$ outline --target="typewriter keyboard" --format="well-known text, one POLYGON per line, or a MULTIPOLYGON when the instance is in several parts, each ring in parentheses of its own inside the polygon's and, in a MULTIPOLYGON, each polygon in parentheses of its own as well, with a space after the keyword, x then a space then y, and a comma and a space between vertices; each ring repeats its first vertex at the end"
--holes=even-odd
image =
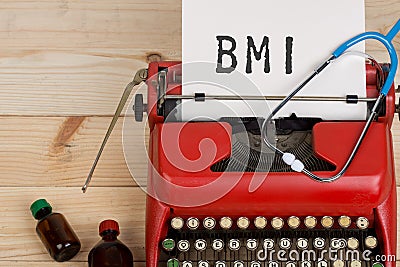
POLYGON ((161 254, 159 266, 174 267, 182 266, 187 267, 385 267, 375 258, 381 251, 374 229, 369 227, 369 220, 363 217, 353 218, 346 216, 335 218, 328 216, 317 218, 310 216, 303 218, 294 217, 284 218, 277 217, 268 219, 260 216, 252 219, 246 217, 232 218, 228 217, 216 218, 209 217, 202 219, 192 217, 184 219, 177 217, 171 219, 167 237, 160 242, 161 254))

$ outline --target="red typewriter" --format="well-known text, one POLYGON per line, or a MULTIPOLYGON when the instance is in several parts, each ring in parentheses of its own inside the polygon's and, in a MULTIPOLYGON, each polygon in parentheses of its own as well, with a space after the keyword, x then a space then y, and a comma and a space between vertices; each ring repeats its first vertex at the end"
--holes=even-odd
MULTIPOLYGON (((143 105, 143 96, 137 94, 134 107, 136 120, 142 120, 143 111, 147 111, 150 130, 148 190, 146 214, 146 265, 150 267, 162 266, 175 267, 259 267, 394 267, 396 250, 396 186, 394 168, 391 127, 396 107, 394 89, 386 97, 360 148, 346 172, 340 179, 331 183, 317 183, 301 173, 294 172, 279 158, 260 149, 260 122, 255 118, 226 118, 219 121, 204 121, 184 122, 174 119, 174 109, 179 104, 181 92, 181 62, 156 62, 149 65, 148 72, 141 73, 148 86, 147 105, 143 105), (249 186, 252 179, 266 178, 256 191, 249 192, 249 186)), ((319 119, 291 117, 274 119, 276 129, 275 138, 278 149, 299 155, 306 168, 322 176, 333 176, 345 163, 364 125, 365 121, 323 121, 319 119)), ((367 64, 367 97, 373 99, 379 95, 378 86, 384 78, 387 68, 385 64, 380 68, 373 64, 367 64)), ((205 101, 200 94, 199 101, 205 101)))

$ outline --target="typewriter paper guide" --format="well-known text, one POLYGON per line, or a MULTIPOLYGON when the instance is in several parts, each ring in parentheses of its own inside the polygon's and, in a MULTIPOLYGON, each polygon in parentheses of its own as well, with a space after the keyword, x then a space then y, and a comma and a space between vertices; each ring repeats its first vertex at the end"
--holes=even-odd
MULTIPOLYGON (((364 0, 346 0, 324 1, 307 0, 297 1, 252 0, 242 1, 220 0, 183 0, 183 66, 182 95, 201 93, 208 95, 249 95, 286 96, 329 56, 338 46, 348 39, 365 31, 364 0), (225 36, 221 42, 223 50, 231 50, 233 39, 237 46, 232 52, 237 62, 235 69, 232 73, 217 73, 218 49, 219 42, 216 36, 225 36), (252 38, 256 51, 261 53, 261 59, 256 61, 254 49, 250 48, 252 73, 246 73, 248 53, 248 37, 252 38), (261 47, 266 36, 268 43, 261 52, 261 47), (197 67, 196 62, 210 62, 197 67), (249 86, 249 79, 255 86, 249 86), (266 56, 266 46, 270 50, 266 56), (233 38, 226 41, 227 36, 233 38), (232 85, 231 78, 236 81, 232 85), (290 45, 290 36, 293 41, 290 45)), ((347 56, 341 58, 329 67, 298 94, 298 96, 337 96, 355 95, 366 97, 365 59, 354 56, 347 56)), ((267 117, 266 111, 280 103, 276 101, 268 101, 269 109, 266 109, 265 101, 250 101, 246 103, 229 100, 208 100, 203 103, 185 99, 179 109, 182 120, 205 119, 218 119, 222 117, 267 117)), ((300 117, 317 117, 327 120, 353 120, 366 119, 367 107, 365 103, 349 104, 342 102, 317 102, 289 102, 276 117, 289 116, 293 113, 300 117)), ((232 62, 231 55, 223 54, 222 59, 222 67, 230 67, 232 62)), ((351 49, 364 52, 364 44, 359 44, 351 49)))

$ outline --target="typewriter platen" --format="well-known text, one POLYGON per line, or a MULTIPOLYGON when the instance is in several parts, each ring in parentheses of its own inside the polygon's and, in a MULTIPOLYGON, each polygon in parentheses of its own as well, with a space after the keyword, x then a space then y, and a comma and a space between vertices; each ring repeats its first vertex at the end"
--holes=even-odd
MULTIPOLYGON (((147 81, 148 89, 147 109, 150 132, 149 150, 150 160, 146 217, 146 255, 147 266, 222 267, 368 267, 395 267, 396 239, 396 188, 391 134, 390 129, 395 111, 394 90, 388 95, 353 162, 343 177, 332 183, 323 184, 314 181, 300 173, 293 172, 278 158, 262 149, 260 137, 260 122, 258 118, 226 118, 216 121, 182 122, 174 118, 173 113, 180 100, 160 96, 181 95, 180 62, 157 62, 149 64, 147 81), (196 160, 205 151, 212 152, 213 156, 206 168, 196 168, 196 160), (268 176, 257 190, 250 192, 249 185, 252 179, 268 176), (177 139, 179 152, 189 160, 174 159, 172 142, 177 139), (227 191, 221 195, 221 186, 227 191)), ((276 144, 281 149, 300 156, 307 168, 323 176, 333 175, 337 169, 343 166, 365 122, 357 121, 323 121, 317 118, 299 118, 295 115, 275 120, 276 130, 276 144)), ((367 97, 376 99, 381 78, 375 66, 367 64, 367 97)), ((143 114, 142 95, 135 100, 135 118, 141 121, 143 114)), ((201 102, 204 96, 197 96, 201 102)))

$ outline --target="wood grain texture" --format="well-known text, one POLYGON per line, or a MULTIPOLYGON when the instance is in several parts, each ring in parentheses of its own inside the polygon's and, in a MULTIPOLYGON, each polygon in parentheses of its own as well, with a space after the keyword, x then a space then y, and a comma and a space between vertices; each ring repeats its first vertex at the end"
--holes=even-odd
MULTIPOLYGON (((111 118, 106 117, 0 117, 0 181, 3 186, 16 186, 25 187, 32 186, 39 187, 54 186, 61 187, 82 186, 94 160, 111 118)), ((124 155, 122 132, 123 117, 121 118, 116 127, 107 145, 95 172, 91 186, 96 187, 113 186, 137 186, 128 168, 124 155)), ((129 132, 125 132, 124 140, 128 140, 125 151, 131 151, 133 160, 128 161, 135 178, 144 184, 147 176, 147 166, 145 145, 147 136, 139 124, 134 124, 132 116, 126 118, 132 125, 129 132)), ((396 162, 400 162, 400 125, 396 116, 392 130, 396 162)), ((400 185, 400 164, 396 164, 397 184, 400 185)))
MULTIPOLYGON (((0 56, 0 115, 61 115, 65 116, 76 115, 112 115, 124 87, 139 68, 146 67, 147 56, 154 53, 162 55, 163 59, 172 59, 179 60, 181 56, 181 0, 161 0, 140 2, 136 0, 122 1, 75 1, 71 0, 49 1, 9 1, 1 1, 0 16, 0 37, 2 41, 0 56)), ((366 5, 366 30, 378 30, 385 34, 398 17, 400 10, 400 2, 396 0, 385 1, 381 0, 377 1, 367 0, 366 5)), ((383 47, 374 42, 368 42, 367 49, 380 60, 387 61, 386 56, 383 52, 383 47)), ((399 51, 400 45, 400 37, 397 35, 395 42, 399 51)))
MULTIPOLYGON (((16 260, 21 261, 35 261, 45 262, 50 260, 48 255, 35 233, 35 221, 30 214, 29 207, 34 200, 40 197, 46 197, 56 211, 63 213, 75 230, 82 243, 82 251, 71 261, 76 262, 86 261, 88 253, 93 245, 98 241, 98 224, 102 219, 113 218, 119 221, 121 228, 121 234, 120 239, 130 247, 137 261, 143 261, 145 257, 144 244, 144 224, 145 194, 138 188, 92 188, 86 194, 82 194, 79 187, 71 188, 52 188, 0 188, 3 203, 0 207, 0 226, 0 262, 16 260)), ((400 255, 400 246, 397 254, 400 255)), ((398 215, 399 225, 400 220, 398 215)))

